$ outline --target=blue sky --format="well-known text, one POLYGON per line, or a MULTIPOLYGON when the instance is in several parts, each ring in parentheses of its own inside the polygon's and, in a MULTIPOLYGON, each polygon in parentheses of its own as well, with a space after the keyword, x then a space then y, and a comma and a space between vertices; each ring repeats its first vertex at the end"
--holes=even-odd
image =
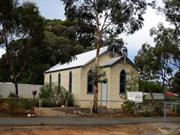
MULTIPOLYGON (((131 35, 128 36, 124 34, 120 35, 123 39, 127 45, 128 51, 128 56, 133 60, 138 51, 141 47, 142 44, 147 42, 153 45, 153 38, 150 37, 149 32, 150 29, 157 26, 159 22, 163 22, 166 26, 170 25, 165 21, 165 17, 163 17, 163 16, 152 9, 150 8, 148 8, 145 15, 144 16, 145 20, 144 23, 144 27, 140 30, 131 35)), ((33 2, 37 5, 42 16, 49 19, 59 19, 63 20, 65 19, 64 12, 64 7, 62 2, 59 1, 61 0, 20 0, 23 1, 29 1, 33 2)), ((0 56, 4 50, 0 49, 0 56)), ((158 4, 162 4, 161 1, 162 0, 156 0, 160 3, 158 4)))

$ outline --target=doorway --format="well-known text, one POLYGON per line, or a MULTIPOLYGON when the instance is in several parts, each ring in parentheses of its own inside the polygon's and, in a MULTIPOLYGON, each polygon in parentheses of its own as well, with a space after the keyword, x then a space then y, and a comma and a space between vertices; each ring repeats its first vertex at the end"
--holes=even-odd
POLYGON ((101 105, 106 107, 107 105, 107 83, 102 83, 102 87, 101 98, 101 105))

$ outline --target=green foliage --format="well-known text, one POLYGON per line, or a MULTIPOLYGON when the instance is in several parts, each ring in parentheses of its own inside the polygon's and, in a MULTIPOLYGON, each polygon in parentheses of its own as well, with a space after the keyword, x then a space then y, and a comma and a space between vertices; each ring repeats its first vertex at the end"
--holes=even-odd
POLYGON ((170 22, 171 24, 175 26, 175 32, 174 36, 177 37, 178 37, 178 33, 180 33, 180 1, 178 0, 163 0, 163 2, 165 6, 162 8, 160 8, 163 13, 165 14, 166 20, 170 22))
POLYGON ((98 82, 101 83, 107 83, 108 79, 107 81, 105 70, 104 72, 103 69, 100 68, 96 69, 94 67, 94 70, 93 68, 89 74, 93 79, 93 80, 94 81, 90 83, 94 83, 96 81, 94 79, 97 78, 98 78, 98 82), (95 76, 96 76, 96 77, 95 78, 95 76))
POLYGON ((51 96, 51 91, 49 87, 49 85, 47 85, 43 86, 40 90, 39 97, 42 98, 50 98, 51 96))
POLYGON ((172 91, 176 92, 176 93, 180 94, 180 71, 178 71, 175 75, 172 82, 172 91))
POLYGON ((41 88, 39 96, 42 100, 42 106, 47 107, 53 106, 57 106, 66 105, 66 99, 68 103, 68 106, 74 106, 74 98, 71 92, 64 90, 66 89, 62 87, 61 86, 59 90, 57 86, 53 87, 50 90, 49 85, 46 85, 41 88))
POLYGON ((165 91, 165 88, 163 87, 162 86, 159 82, 150 81, 146 81, 140 80, 139 83, 139 91, 146 92, 162 93, 165 91))
POLYGON ((142 116, 145 117, 152 117, 153 116, 152 112, 147 111, 145 111, 139 114, 142 116))
POLYGON ((148 44, 143 44, 142 48, 140 50, 135 58, 135 62, 140 72, 140 77, 142 80, 146 80, 148 81, 156 79, 161 79, 162 81, 163 86, 168 85, 169 78, 171 78, 173 74, 173 71, 175 71, 179 69, 180 68, 179 63, 180 63, 180 59, 179 40, 174 37, 174 30, 171 28, 166 28, 161 24, 159 24, 157 30, 156 28, 152 28, 150 32, 151 36, 153 36, 154 37, 155 47, 153 47, 148 44))
POLYGON ((108 49, 111 53, 112 51, 112 56, 114 52, 115 54, 115 52, 119 54, 121 56, 127 56, 127 47, 125 52, 122 50, 125 49, 124 44, 124 43, 123 39, 119 38, 121 39, 116 39, 110 38, 109 40, 105 41, 105 43, 103 44, 109 45, 108 49))
POLYGON ((135 55, 135 63, 140 72, 140 79, 145 80, 152 80, 157 79, 159 78, 158 71, 160 69, 160 65, 159 60, 158 62, 155 56, 154 57, 153 49, 155 49, 148 44, 143 44, 141 49, 139 51, 137 55, 136 57, 135 55))
POLYGON ((85 43, 92 47, 93 44, 97 44, 95 34, 99 33, 101 35, 99 40, 103 43, 102 41, 105 39, 114 39, 118 37, 117 35, 123 32, 125 32, 129 34, 131 34, 138 30, 142 27, 143 21, 144 20, 142 15, 145 13, 147 3, 144 1, 137 1, 131 0, 127 1, 113 0, 98 0, 94 1, 88 0, 84 1, 70 0, 62 0, 65 6, 65 14, 67 18, 67 21, 75 24, 76 31, 77 40, 81 43, 85 43), (102 22, 101 26, 100 22, 102 22))
POLYGON ((127 91, 138 91, 138 87, 139 79, 138 72, 136 71, 130 71, 132 72, 128 72, 127 75, 128 76, 127 79, 127 87, 126 85, 127 91))
POLYGON ((123 111, 130 114, 134 114, 136 109, 136 105, 135 102, 127 100, 127 101, 124 102, 121 107, 123 111))
POLYGON ((9 106, 11 113, 26 113, 26 110, 28 110, 32 109, 33 105, 33 100, 29 99, 19 98, 16 97, 18 96, 14 93, 10 93, 8 97, 9 97, 9 103, 8 101, 9 105, 9 106))
POLYGON ((41 99, 40 101, 42 105, 42 107, 54 107, 55 105, 51 99, 41 99))
MULTIPOLYGON (((37 45, 41 44, 42 40, 44 36, 43 31, 44 27, 43 26, 43 19, 39 14, 38 8, 32 3, 28 2, 24 2, 20 6, 17 1, 13 0, 8 0, 5 2, 6 0, 1 0, 1 3, 0 8, 5 11, 3 11, 3 15, 1 11, 0 23, 1 27, 0 29, 1 37, 1 47, 4 47, 6 51, 2 58, 3 60, 2 64, 4 64, 4 65, 0 67, 1 68, 5 68, 7 69, 0 70, 0 72, 6 71, 7 73, 1 75, 8 75, 5 77, 0 77, 0 79, 8 79, 2 81, 11 81, 15 84, 17 84, 20 79, 22 74, 25 70, 27 66, 30 62, 32 50, 34 49, 35 44, 37 45), (4 4, 9 4, 8 6, 4 4)), ((18 89, 17 85, 15 86, 16 90, 16 94, 18 97, 18 89)))

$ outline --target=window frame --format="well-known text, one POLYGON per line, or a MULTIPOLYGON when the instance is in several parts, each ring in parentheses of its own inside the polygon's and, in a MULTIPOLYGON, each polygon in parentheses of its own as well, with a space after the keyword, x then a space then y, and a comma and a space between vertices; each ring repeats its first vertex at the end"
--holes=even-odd
POLYGON ((62 89, 61 88, 61 73, 59 73, 58 76, 58 90, 62 89))
MULTIPOLYGON (((93 94, 93 86, 94 88, 93 82, 91 83, 93 84, 89 84, 89 76, 90 72, 94 73, 93 72, 91 68, 87 73, 87 92, 86 90, 87 94, 93 94), (89 91, 89 86, 91 85, 92 89, 92 92, 89 91)), ((92 78, 91 82, 92 80, 93 81, 93 76, 92 78)))
POLYGON ((69 92, 73 93, 72 92, 72 72, 70 70, 69 75, 69 92))
POLYGON ((121 70, 119 77, 119 94, 121 95, 125 95, 126 93, 126 83, 127 75, 125 70, 123 70, 125 69, 121 70), (122 86, 124 90, 123 91, 122 93, 122 86), (123 80, 122 78, 123 76, 123 80))

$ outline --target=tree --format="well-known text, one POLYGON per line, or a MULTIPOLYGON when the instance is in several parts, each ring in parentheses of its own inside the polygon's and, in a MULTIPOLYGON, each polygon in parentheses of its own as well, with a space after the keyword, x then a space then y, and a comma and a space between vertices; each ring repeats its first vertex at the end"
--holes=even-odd
POLYGON ((84 50, 83 46, 82 46, 76 42, 76 37, 74 29, 70 26, 66 26, 66 21, 56 20, 46 20, 45 29, 45 33, 44 44, 46 44, 47 50, 48 53, 49 51, 49 61, 51 66, 53 66, 58 63, 64 63, 70 61, 75 55, 83 52, 84 50))
POLYGON ((127 82, 127 88, 126 86, 127 90, 128 91, 138 91, 138 90, 139 76, 137 75, 137 71, 132 71, 126 74, 128 75, 127 82))
POLYGON ((159 24, 157 30, 156 28, 152 28, 150 32, 151 36, 155 37, 154 38, 155 45, 154 50, 154 54, 156 57, 157 61, 159 61, 160 65, 159 75, 160 75, 162 80, 163 86, 168 82, 169 77, 172 77, 173 73, 172 75, 173 71, 174 71, 180 68, 180 51, 178 46, 180 42, 174 35, 174 30, 170 28, 166 28, 161 24, 159 24))
POLYGON ((64 2, 65 6, 65 14, 67 18, 67 19, 71 19, 73 20, 81 18, 81 21, 88 26, 94 30, 95 34, 94 38, 94 42, 93 42, 97 50, 96 55, 95 65, 96 73, 94 77, 94 95, 93 112, 97 113, 97 109, 98 89, 98 77, 99 57, 99 50, 102 45, 102 40, 107 38, 111 35, 112 38, 117 37, 117 35, 123 32, 125 32, 131 34, 138 30, 142 27, 143 21, 144 20, 142 16, 145 11, 147 3, 143 0, 138 1, 134 0, 125 1, 117 0, 87 0, 83 1, 71 0, 61 0, 64 2))
POLYGON ((164 86, 163 88, 161 84, 162 83, 155 81, 157 82, 153 81, 148 81, 140 80, 139 83, 139 91, 146 92, 151 92, 149 93, 153 92, 158 93, 163 93, 165 90, 164 86))
POLYGON ((180 48, 179 50, 180 44, 179 36, 180 34, 180 1, 178 0, 163 0, 164 6, 164 7, 159 8, 165 15, 166 16, 166 20, 173 24, 175 28, 166 28, 161 24, 159 24, 157 28, 152 28, 150 32, 150 35, 154 38, 155 46, 156 47, 151 47, 149 44, 145 49, 143 45, 141 50, 138 54, 135 59, 136 63, 139 66, 140 74, 144 76, 140 79, 147 81, 145 80, 153 81, 156 79, 161 79, 162 83, 162 86, 165 87, 165 85, 169 85, 169 87, 171 87, 169 84, 169 79, 173 76, 173 72, 179 70, 180 68, 180 48))
POLYGON ((116 39, 110 38, 107 42, 106 40, 104 44, 109 45, 108 50, 113 53, 112 54, 116 53, 115 52, 119 54, 117 55, 123 56, 127 56, 127 49, 124 45, 123 39, 119 38, 120 39, 116 39))
POLYGON ((5 60, 8 67, 11 81, 15 84, 15 92, 18 98, 18 80, 20 76, 23 72, 25 68, 28 63, 28 59, 25 59, 31 56, 30 55, 31 50, 35 45, 40 44, 43 37, 43 20, 41 16, 40 17, 39 12, 37 8, 34 4, 28 2, 21 4, 23 5, 18 5, 17 1, 11 0, 2 0, 0 5, 1 11, 0 26, 1 24, 0 30, 1 38, 0 36, 1 42, 1 46, 5 47, 6 53, 3 57, 5 60))
POLYGON ((160 69, 160 64, 158 60, 157 62, 156 56, 154 54, 154 48, 149 45, 150 44, 144 43, 146 44, 143 44, 141 49, 139 51, 137 55, 136 57, 135 55, 135 63, 140 73, 139 76, 140 74, 140 79, 143 80, 147 81, 157 79, 159 78, 158 72, 160 69))
POLYGON ((163 2, 165 6, 162 8, 159 9, 165 14, 166 18, 167 22, 168 21, 175 26, 175 34, 174 32, 175 37, 179 38, 180 32, 180 1, 178 0, 163 0, 163 2))
POLYGON ((176 93, 180 94, 180 71, 176 72, 176 73, 173 79, 172 84, 172 91, 176 92, 176 93))
MULTIPOLYGON (((44 80, 43 72, 58 63, 64 63, 69 61, 74 58, 75 55, 83 52, 84 51, 84 47, 77 42, 75 32, 73 28, 71 28, 75 26, 72 26, 65 21, 57 20, 44 20, 43 24, 42 24, 44 28, 42 32, 43 36, 43 38, 38 38, 42 40, 40 41, 42 42, 36 41, 32 42, 32 40, 27 40, 27 43, 23 45, 24 49, 30 46, 28 50, 28 55, 18 59, 16 60, 20 60, 21 64, 23 65, 22 59, 23 61, 26 57, 25 62, 27 63, 23 71, 19 77, 18 79, 18 83, 43 84, 44 80)), ((1 63, 0 68, 0 81, 11 81, 9 77, 11 74, 8 67, 9 66, 7 62, 6 63, 7 56, 7 52, 0 60, 1 63)), ((19 49, 23 49, 21 48, 16 48, 16 50, 19 49)), ((38 37, 37 33, 35 37, 38 37)))
MULTIPOLYGON (((142 45, 142 47, 138 53, 136 57, 135 55, 135 64, 136 64, 139 71, 140 80, 145 81, 143 82, 145 83, 141 83, 141 81, 140 81, 139 86, 140 84, 140 89, 141 89, 143 85, 143 87, 147 86, 143 84, 149 84, 149 82, 151 82, 157 79, 159 79, 159 75, 158 71, 159 71, 161 66, 158 60, 157 61, 157 57, 154 54, 154 47, 152 47, 148 44, 146 43, 142 45)), ((146 87, 146 91, 150 92, 152 99, 153 102, 153 95, 152 93, 154 92, 152 88, 151 90, 151 87, 146 87)), ((143 89, 144 91, 144 88, 143 89)))

